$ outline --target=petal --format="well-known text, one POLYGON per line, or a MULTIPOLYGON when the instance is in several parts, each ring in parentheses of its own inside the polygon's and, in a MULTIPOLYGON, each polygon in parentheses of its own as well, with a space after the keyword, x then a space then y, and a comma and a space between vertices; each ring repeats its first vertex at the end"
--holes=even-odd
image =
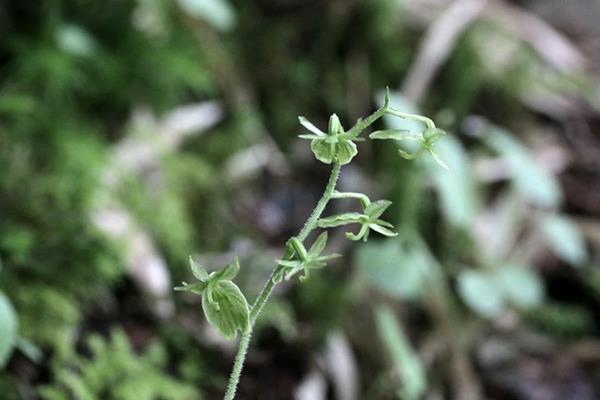
POLYGON ((296 257, 302 260, 306 260, 308 255, 306 249, 301 241, 296 238, 297 237, 292 237, 289 241, 294 251, 298 257, 296 257))
POLYGON ((374 224, 370 224, 369 227, 373 230, 385 236, 392 237, 396 236, 399 234, 397 233, 392 231, 380 225, 374 224))
POLYGON ((329 164, 333 161, 334 153, 333 149, 331 144, 327 143, 323 140, 313 140, 311 143, 311 149, 318 160, 324 163, 329 164))
POLYGON ((276 260, 278 264, 288 268, 296 268, 302 266, 302 261, 296 260, 276 260))
POLYGON ((320 261, 323 262, 328 261, 332 259, 340 258, 341 256, 342 255, 335 253, 334 253, 327 255, 318 257, 317 256, 316 261, 320 261))
POLYGON ((329 135, 335 135, 339 132, 342 132, 343 130, 341 123, 337 115, 334 112, 329 119, 328 130, 329 135))
POLYGON ((316 139, 321 139, 324 137, 313 134, 302 134, 297 136, 300 137, 298 138, 305 139, 313 140, 316 139))
POLYGON ((336 149, 336 153, 335 155, 338 163, 342 165, 348 164, 357 153, 357 149, 356 144, 349 140, 343 141, 337 143, 336 149))
POLYGON ((448 166, 444 161, 440 159, 433 149, 430 147, 427 149, 434 159, 438 164, 439 165, 446 170, 449 170, 448 166))
POLYGON ((379 200, 369 204, 365 209, 364 212, 371 220, 375 219, 382 215, 385 211, 393 202, 386 200, 379 200))
POLYGON ((239 261, 237 257, 235 257, 232 263, 225 266, 220 270, 214 272, 209 275, 209 279, 212 281, 227 280, 232 280, 238 273, 240 268, 239 261))
POLYGON ((292 268, 289 272, 288 271, 285 275, 285 279, 286 281, 289 280, 297 273, 301 270, 307 270, 303 267, 292 268))
POLYGON ((384 221, 380 219, 377 219, 373 222, 375 223, 382 226, 390 228, 394 228, 394 225, 386 221, 384 221))
POLYGON ((318 136, 325 136, 326 134, 319 129, 313 124, 304 117, 303 116, 299 116, 298 118, 301 125, 318 136))
POLYGON ((308 258, 314 258, 318 256, 324 249, 326 245, 328 237, 328 235, 326 231, 319 235, 311 247, 308 252, 308 258))
POLYGON ((423 148, 420 148, 420 149, 413 153, 409 153, 406 151, 402 149, 398 149, 398 151, 401 157, 407 160, 412 160, 414 159, 423 152, 423 148))
POLYGON ((319 261, 315 260, 306 265, 305 269, 307 270, 310 269, 320 269, 326 266, 326 262, 322 261, 319 261))
POLYGON ((196 279, 197 279, 202 282, 206 282, 208 280, 209 276, 209 275, 205 268, 199 264, 194 261, 190 255, 189 257, 189 262, 192 273, 196 279))
POLYGON ((446 133, 446 132, 438 128, 427 128, 423 133, 423 138, 425 139, 426 143, 431 144, 435 143, 438 139, 447 134, 446 133))

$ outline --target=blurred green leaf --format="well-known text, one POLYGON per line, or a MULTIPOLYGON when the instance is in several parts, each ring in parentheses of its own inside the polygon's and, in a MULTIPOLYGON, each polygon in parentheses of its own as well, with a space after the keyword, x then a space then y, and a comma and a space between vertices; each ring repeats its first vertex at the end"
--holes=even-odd
POLYGON ((445 160, 449 167, 449 170, 441 170, 437 167, 431 169, 434 177, 434 182, 440 195, 442 210, 451 224, 465 229, 469 227, 478 211, 479 207, 475 183, 472 173, 472 167, 468 155, 460 142, 453 136, 449 135, 444 137, 437 142, 437 150, 440 156, 445 160))
POLYGON ((226 31, 230 29, 234 26, 236 18, 234 10, 230 3, 226 0, 177 0, 182 9, 191 16, 204 19, 219 30, 226 31))
POLYGON ((254 327, 254 331, 259 331, 264 327, 272 326, 278 330, 285 339, 292 339, 297 335, 298 331, 298 323, 297 323, 294 309, 290 303, 284 300, 273 298, 265 306, 261 314, 261 318, 257 319, 256 323, 254 327))
POLYGON ((517 189, 531 201, 541 206, 550 207, 554 207, 558 205, 561 200, 561 194, 559 186, 554 176, 544 169, 533 157, 525 146, 519 142, 508 132, 499 128, 494 128, 489 131, 486 137, 486 143, 506 160, 510 171, 509 171, 517 189))
POLYGON ((92 55, 96 47, 95 41, 89 33, 81 27, 76 25, 65 24, 59 27, 56 33, 56 40, 60 49, 67 53, 77 56, 87 56, 92 55))
POLYGON ((375 314, 378 332, 386 348, 387 352, 390 356, 394 369, 399 375, 401 381, 398 390, 400 398, 404 400, 414 400, 421 399, 425 391, 427 385, 425 372, 422 364, 412 347, 403 330, 396 319, 393 312, 389 307, 383 306, 379 306, 375 314))
POLYGON ((377 241, 364 244, 356 251, 356 262, 361 271, 366 277, 370 284, 382 291, 396 297, 411 299, 418 297, 424 288, 431 268, 426 255, 421 252, 417 246, 413 246, 404 240, 391 240, 377 241))
POLYGON ((36 344, 31 341, 27 339, 22 337, 18 337, 16 341, 16 346, 19 350, 21 352, 32 361, 37 364, 42 360, 43 356, 43 352, 36 344))
POLYGON ((17 337, 17 318, 15 310, 9 300, 4 294, 0 292, 0 368, 4 367, 10 356, 16 343, 17 337))
POLYGON ((458 277, 458 292, 462 299, 468 307, 481 316, 489 318, 497 315, 503 310, 505 305, 502 292, 497 282, 489 275, 485 273, 468 270, 462 272, 458 277))
POLYGON ((575 266, 580 265, 587 260, 587 252, 585 242, 580 232, 575 224, 566 217, 556 215, 548 218, 542 225, 542 229, 546 239, 552 250, 563 260, 575 266))
POLYGON ((528 266, 520 266, 509 265, 498 268, 495 275, 501 291, 507 300, 518 308, 524 310, 528 310, 536 307, 541 304, 544 296, 544 286, 538 274, 528 266))
POLYGON ((535 313, 530 313, 529 318, 544 331, 554 336, 571 339, 584 337, 597 330, 596 320, 592 312, 584 306, 570 303, 564 303, 553 301, 548 301, 538 308, 535 313))

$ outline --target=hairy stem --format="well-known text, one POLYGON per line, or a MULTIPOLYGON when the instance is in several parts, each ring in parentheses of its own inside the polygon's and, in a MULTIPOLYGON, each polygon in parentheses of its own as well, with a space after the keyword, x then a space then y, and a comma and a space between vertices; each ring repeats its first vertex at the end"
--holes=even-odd
POLYGON ((333 167, 326 187, 322 197, 317 204, 315 208, 306 222, 297 237, 300 242, 304 241, 310 233, 316 226, 318 220, 324 210, 334 191, 340 171, 342 165, 335 163, 333 167))
POLYGON ((227 388, 224 399, 227 400, 233 400, 235 397, 236 390, 244 363, 246 355, 248 349, 252 334, 252 322, 250 326, 246 333, 244 333, 239 343, 238 351, 235 358, 234 365, 232 370, 227 388))
MULTIPOLYGON (((252 306, 250 314, 250 326, 246 333, 242 335, 225 395, 224 400, 233 400, 235 395, 251 338, 254 325, 258 316, 267 302, 276 284, 273 279, 282 267, 278 264, 274 269, 265 285, 252 306)), ((317 222, 332 196, 340 173, 341 165, 336 162, 333 167, 326 187, 324 193, 296 238, 302 243, 317 225, 317 222)), ((283 258, 290 258, 291 254, 287 251, 283 258)))
POLYGON ((359 120, 354 127, 351 128, 348 132, 351 136, 358 137, 361 133, 363 131, 372 124, 388 112, 389 106, 388 102, 386 100, 386 104, 368 117, 362 120, 359 120))

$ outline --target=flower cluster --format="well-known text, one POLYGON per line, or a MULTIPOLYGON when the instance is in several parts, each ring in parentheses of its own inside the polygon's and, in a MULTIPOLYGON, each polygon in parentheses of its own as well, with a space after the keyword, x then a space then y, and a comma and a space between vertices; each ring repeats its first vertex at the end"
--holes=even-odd
POLYGON ((311 140, 311 148, 316 158, 324 163, 329 164, 335 162, 341 165, 348 164, 357 153, 357 147, 354 141, 362 141, 364 139, 353 136, 350 132, 346 133, 343 128, 336 114, 332 114, 329 120, 328 132, 324 133, 313 124, 303 117, 299 117, 300 123, 314 134, 305 134, 299 135, 300 138, 311 140))
POLYGON ((319 269, 324 267, 327 261, 342 256, 338 254, 321 255, 326 245, 328 236, 327 232, 323 232, 318 237, 308 251, 307 251, 302 243, 296 238, 290 239, 289 244, 293 250, 292 259, 286 260, 277 260, 278 264, 283 267, 279 273, 274 278, 276 283, 280 282, 283 276, 288 280, 302 270, 303 274, 300 278, 301 281, 305 281, 309 277, 311 269, 319 269))

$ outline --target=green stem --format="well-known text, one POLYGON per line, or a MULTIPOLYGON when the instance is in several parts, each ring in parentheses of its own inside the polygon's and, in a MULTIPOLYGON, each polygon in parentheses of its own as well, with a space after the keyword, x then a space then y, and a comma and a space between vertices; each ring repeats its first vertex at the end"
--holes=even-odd
MULTIPOLYGON (((233 400, 235 395, 251 338, 254 325, 258 316, 267 302, 276 284, 273 279, 282 267, 278 264, 274 269, 265 285, 252 306, 250 314, 250 325, 248 331, 243 334, 239 344, 238 351, 236 355, 233 368, 231 373, 224 400, 233 400)), ((336 162, 333 167, 326 187, 323 195, 298 235, 297 238, 301 243, 307 238, 311 231, 316 228, 317 222, 332 196, 340 173, 341 165, 336 162)), ((291 254, 287 251, 283 258, 290 258, 291 254)))
POLYGON ((412 114, 401 112, 390 107, 386 110, 389 114, 405 119, 411 119, 420 121, 424 123, 429 128, 435 128, 435 124, 431 119, 424 116, 412 114))
POLYGON ((351 128, 348 132, 349 136, 357 137, 368 127, 388 112, 389 108, 387 103, 382 107, 380 108, 368 117, 362 120, 359 120, 354 127, 351 128))
POLYGON ((233 400, 235 397, 236 390, 244 363, 246 355, 249 345, 252 334, 252 323, 250 327, 246 333, 244 333, 240 341, 237 354, 235 358, 234 365, 232 370, 227 388, 224 399, 227 400, 233 400))
POLYGON ((324 210, 334 191, 340 171, 342 165, 335 163, 333 167, 326 187, 322 197, 317 204, 315 208, 306 222, 297 237, 300 242, 304 241, 310 233, 316 226, 319 218, 324 210))
POLYGON ((349 192, 340 192, 334 191, 333 195, 332 196, 333 199, 358 199, 363 207, 364 208, 366 208, 370 203, 370 199, 365 195, 361 193, 349 192))

